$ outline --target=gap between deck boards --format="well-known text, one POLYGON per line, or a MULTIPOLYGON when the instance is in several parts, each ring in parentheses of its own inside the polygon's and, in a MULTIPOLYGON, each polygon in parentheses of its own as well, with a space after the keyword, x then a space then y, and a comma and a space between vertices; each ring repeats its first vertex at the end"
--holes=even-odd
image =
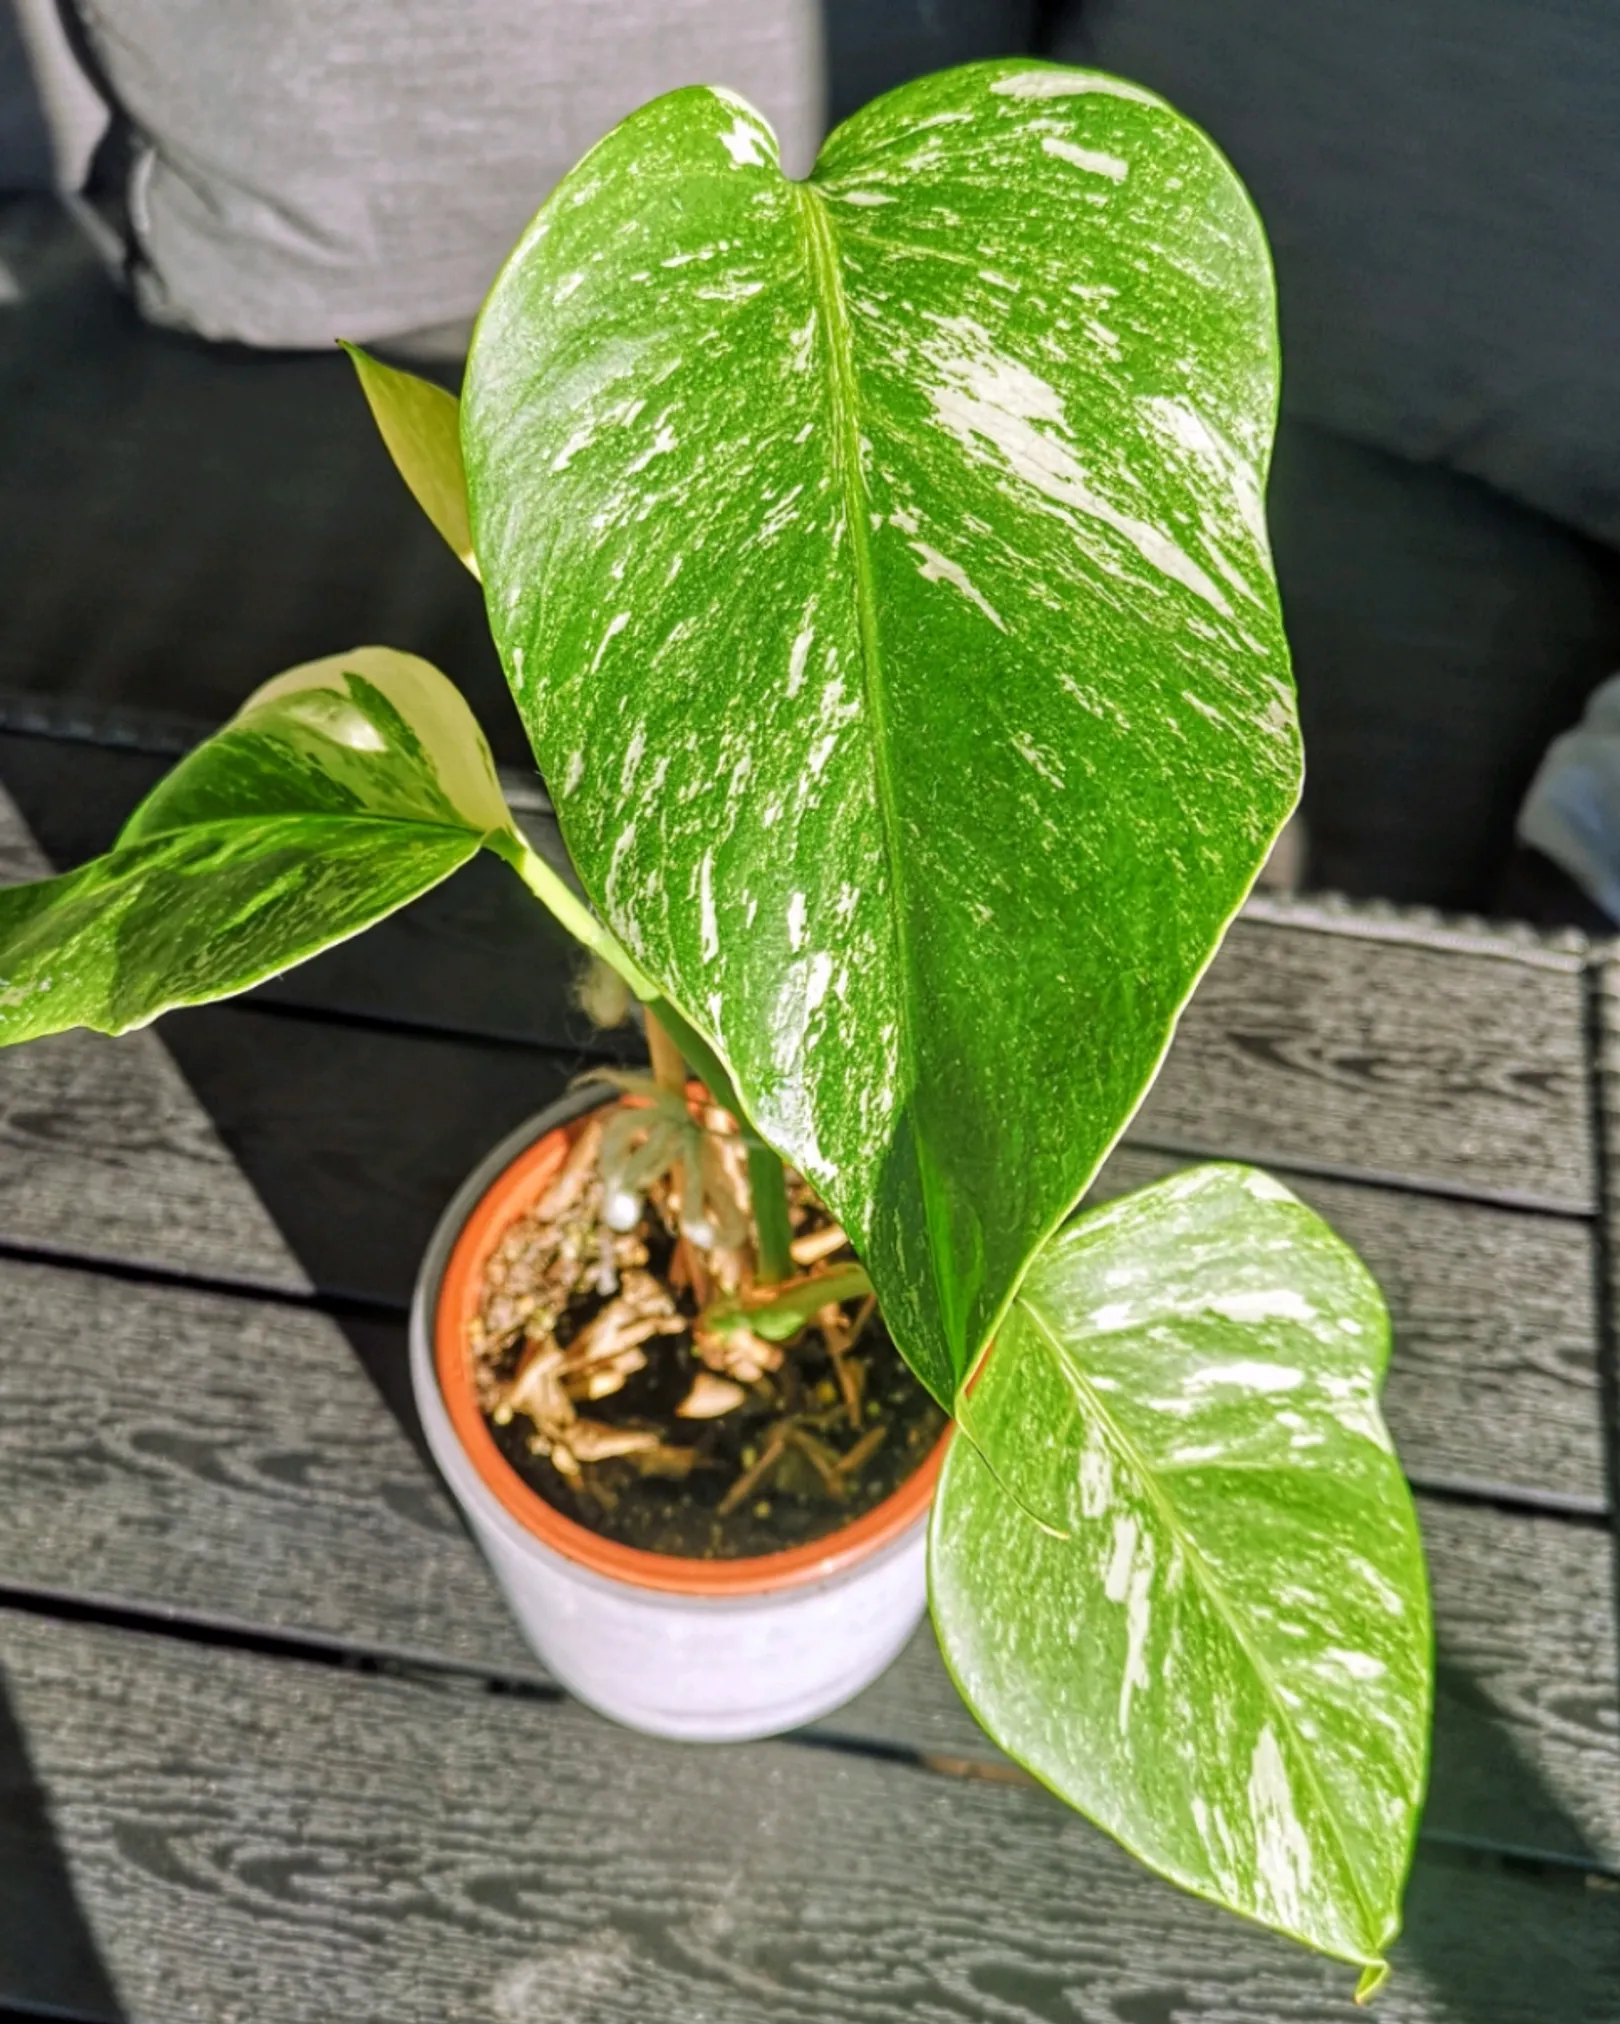
MULTIPOLYGON (((15 1243, 0 1236, 0 1262, 79 1271, 116 1282, 238 1299, 247 1298, 272 1306, 326 1316, 337 1321, 362 1320, 396 1324, 408 1318, 410 1302, 320 1289, 304 1292, 172 1268, 163 1268, 15 1243)), ((1609 1529, 1613 1507, 1609 1498, 1408 1469, 1405 1474, 1411 1491, 1445 1502, 1496 1509, 1508 1515, 1552 1517, 1580 1525, 1609 1529)))
MULTIPOLYGON (((360 1649, 313 1636, 276 1634, 41 1590, 0 1599, 27 1613, 149 1633, 189 1642, 355 1671, 385 1674, 432 1691, 511 1693, 552 1702, 560 1692, 541 1676, 503 1675, 434 1657, 360 1649)), ((1264 1151, 1253 1155, 1279 1171, 1390 1193, 1465 1201, 1591 1224, 1595 1213, 1590 1203, 1394 1173, 1387 1176, 1302 1157, 1283 1159, 1264 1151)), ((404 1303, 331 1293, 305 1293, 214 1279, 190 1271, 132 1267, 79 1254, 0 1247, 0 1255, 36 1258, 129 1280, 240 1294, 341 1316, 354 1313, 397 1319, 404 1303)), ((478 1033, 409 1018, 397 1020, 363 1011, 261 1001, 229 1008, 232 1018, 257 1015, 445 1040, 470 1047, 537 1052, 579 1062, 585 1051, 518 1035, 478 1033)), ((968 1758, 838 1733, 835 1718, 822 1728, 786 1740, 808 1747, 883 1757, 941 1776, 1022 1785, 1031 1781, 1003 1760, 968 1758)), ((1581 1523, 1600 1523, 1604 1504, 1554 1493, 1500 1492, 1487 1485, 1415 1481, 1413 1486, 1457 1503, 1479 1503, 1581 1523)), ((1599 1341, 1599 1367, 1609 1393, 1606 1425, 1612 1441, 1616 1427, 1610 1305, 1613 1269, 1600 1223, 1599 1277, 1605 1324, 1599 1341)), ((1149 1136, 1129 1142, 1139 1151, 1160 1151, 1176 1158, 1236 1156, 1231 1149, 1149 1136)), ((1555 1863, 1606 1879, 1618 1872, 1598 1858, 1551 1857, 1555 1863)), ((1602 1156, 1601 1092, 1595 1089, 1598 1158, 1602 1156)), ((1326 923, 1282 921, 1271 924, 1320 931, 1326 923)), ((1526 1855, 1491 1844, 1491 1856, 1516 1860, 1526 1855)), ((1468 1838, 1439 1834, 1439 1846, 1461 1845, 1468 1838)), ((1586 970, 1595 1003, 1595 966, 1586 970)))
MULTIPOLYGON (((0 1610, 54 1622, 130 1632, 191 1646, 309 1665, 355 1677, 381 1678, 428 1693, 516 1699, 538 1704, 566 1705, 573 1697, 537 1669, 533 1675, 493 1671, 428 1655, 359 1649, 312 1635, 282 1634, 81 1597, 17 1590, 0 1583, 0 1610)), ((817 1724, 767 1739, 783 1745, 894 1764, 931 1777, 1031 1791, 1044 1791, 1041 1780, 989 1746, 977 1757, 839 1729, 837 1712, 817 1724)), ((1589 1854, 1528 1847, 1423 1825, 1418 1837, 1423 1846, 1456 1851, 1510 1867, 1620 1884, 1620 1862, 1589 1854)))
MULTIPOLYGON (((1600 1207, 1588 1200, 1484 1183, 1466 1184, 1442 1176, 1416 1175, 1393 1169, 1386 1171, 1294 1153, 1281 1154, 1263 1147, 1239 1148, 1127 1127, 1120 1145, 1136 1151, 1161 1154, 1187 1161, 1231 1161, 1262 1166, 1284 1178, 1293 1175, 1419 1198, 1469 1203, 1590 1224, 1600 1219, 1600 1207)), ((383 1034, 471 1048, 545 1056, 561 1063, 579 1063, 582 1079, 598 1067, 607 1071, 623 1064, 623 1052, 462 1027, 429 1020, 274 999, 246 998, 222 1002, 207 1009, 239 1018, 259 1018, 383 1034)))

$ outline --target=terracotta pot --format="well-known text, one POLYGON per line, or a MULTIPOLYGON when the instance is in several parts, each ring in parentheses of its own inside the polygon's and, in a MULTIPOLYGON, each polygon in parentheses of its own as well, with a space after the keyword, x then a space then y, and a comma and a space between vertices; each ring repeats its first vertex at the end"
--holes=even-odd
POLYGON ((772 1734, 822 1717, 870 1684, 898 1654, 924 1613, 927 1516, 946 1440, 901 1487, 864 1517, 818 1541, 776 1553, 718 1563, 667 1556, 613 1543, 562 1515, 527 1485, 501 1454, 478 1408, 466 1344, 484 1263, 508 1224, 536 1201, 560 1167, 587 1113, 614 1095, 601 1088, 580 1090, 519 1129, 480 1164, 440 1220, 419 1276, 411 1317, 412 1377, 428 1444, 499 1580, 528 1641, 562 1683, 603 1713, 643 1731, 695 1740, 735 1740, 772 1734))

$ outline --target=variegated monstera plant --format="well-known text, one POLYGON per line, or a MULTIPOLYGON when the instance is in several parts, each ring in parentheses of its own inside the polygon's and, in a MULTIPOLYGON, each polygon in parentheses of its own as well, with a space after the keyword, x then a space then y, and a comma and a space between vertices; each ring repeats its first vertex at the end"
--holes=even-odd
POLYGON ((1261 505, 1278 389, 1273 290, 1263 235, 1235 174, 1201 134, 1145 90, 1071 68, 998 61, 909 84, 840 127, 806 182, 785 179, 765 121, 727 91, 688 88, 648 105, 601 141, 538 212, 485 303, 460 400, 355 353, 384 436, 423 506, 484 586, 493 630, 586 899, 532 852, 505 807, 484 741, 454 688, 410 655, 368 647, 278 677, 154 792, 104 859, 0 898, 0 1029, 12 1041, 79 1024, 113 1032, 242 988, 366 926, 491 849, 642 999, 756 1136, 755 1199, 796 1165, 851 1234, 903 1355, 960 1424, 934 1505, 930 1573, 937 1631, 963 1695, 1010 1753, 1167 1877, 1382 1978, 1423 1795, 1431 1688, 1431 1631, 1415 1515, 1377 1406, 1389 1335, 1381 1297, 1354 1255, 1279 1184, 1252 1169, 1207 1165, 1078 1217, 1074 1208, 1152 1081, 1181 1010, 1297 798, 1301 747, 1261 505))

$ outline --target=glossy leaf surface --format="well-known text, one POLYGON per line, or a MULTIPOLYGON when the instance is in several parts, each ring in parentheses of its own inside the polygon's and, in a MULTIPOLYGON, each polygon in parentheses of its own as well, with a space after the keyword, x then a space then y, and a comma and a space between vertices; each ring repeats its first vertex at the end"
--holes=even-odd
POLYGON ((355 344, 342 345, 352 362, 380 433, 398 471, 428 518, 465 566, 478 575, 471 539, 459 429, 459 404, 455 396, 431 381, 381 362, 355 344))
POLYGON ((1006 1478, 1002 1488, 966 1441, 952 1443, 936 1499, 929 1556, 933 1612, 949 1665, 971 1707, 1006 1750, 1156 1868, 1189 1888, 1375 1973, 1393 1936, 1426 1776, 1432 1659, 1428 1597, 1414 1510, 1376 1403, 1390 1343, 1382 1298, 1354 1254, 1278 1182, 1249 1168, 1198 1167, 1077 1219, 1041 1251, 1008 1314, 971 1399, 971 1417, 1006 1478), (1068 1531, 1056 1538, 1035 1525, 1009 1492, 1068 1531))
POLYGON ((439 882, 493 839, 508 853, 518 847, 483 737, 457 690, 427 662, 372 646, 292 670, 262 687, 227 726, 184 760, 135 812, 111 852, 64 876, 0 891, 0 1044, 80 1025, 114 1033, 144 1024, 168 1008, 229 996, 365 927, 439 882))
POLYGON ((691 88, 644 107, 592 150, 541 210, 490 294, 476 336, 461 408, 474 534, 496 637, 584 885, 632 956, 720 1053, 758 1129, 815 1183, 868 1263, 896 1340, 940 1399, 950 1402, 1037 1246, 1069 1210, 1156 1072, 1175 1017, 1296 797, 1300 750, 1260 504, 1277 388, 1272 286, 1262 235, 1239 183, 1205 137, 1146 92, 1090 73, 1007 61, 941 74, 881 98, 832 135, 808 184, 784 180, 764 121, 731 94, 691 88))

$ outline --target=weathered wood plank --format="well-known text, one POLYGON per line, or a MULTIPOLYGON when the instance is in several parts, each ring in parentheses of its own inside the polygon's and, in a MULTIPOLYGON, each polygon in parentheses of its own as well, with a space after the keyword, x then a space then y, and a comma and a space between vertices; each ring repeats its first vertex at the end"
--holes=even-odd
POLYGON ((1617 1680, 1613 1541, 1608 1531, 1423 1499, 1419 1503, 1434 1600, 1437 1649, 1437 1711, 1429 1825, 1479 1836, 1487 1819, 1522 1818, 1528 1827, 1527 1846, 1583 1852, 1620 1869, 1620 1684, 1617 1680))
MULTIPOLYGON (((1132 1133, 1138 1140, 1183 1152, 1244 1157, 1586 1213, 1595 1201, 1583 1060, 1581 956, 1572 949, 1272 899, 1253 902, 1195 995, 1159 1081, 1132 1133)), ((623 1055, 636 1045, 627 1031, 600 1037, 584 1026, 568 995, 576 960, 568 941, 498 866, 459 880, 400 917, 267 987, 276 1002, 441 1025, 450 1030, 623 1055)), ((146 755, 0 737, 0 772, 17 790, 58 862, 75 861, 109 842, 120 814, 150 785, 156 766, 146 755), (68 791, 90 777, 97 792, 68 791)), ((555 824, 540 816, 535 834, 555 840, 555 824)))
MULTIPOLYGON (((89 1273, 0 1261, 0 1304, 9 1343, 0 1363, 0 1568, 9 1587, 317 1641, 359 1652, 468 1668, 510 1679, 542 1679, 446 1500, 381 1404, 331 1320, 294 1307, 182 1289, 136 1288, 89 1273)), ((1599 1529, 1423 1500, 1444 1662, 1435 1817, 1459 1831, 1505 1843, 1620 1859, 1620 1747, 1608 1534, 1599 1529)), ((839 1737, 991 1763, 996 1755, 957 1698, 925 1633, 887 1679, 822 1726, 839 1737)))
POLYGON ((449 1041, 219 1005, 173 1014, 163 1021, 164 1040, 217 1129, 317 1288, 403 1308, 436 1220, 467 1174, 491 1146, 560 1097, 589 1062, 532 1048, 449 1041))
POLYGON ((1393 935, 1388 924, 1268 901, 1262 917, 1240 918, 1190 1003, 1163 1071, 1132 1128, 1131 1137, 1163 1148, 1411 1184, 1471 1197, 1588 1213, 1596 1206, 1585 1054, 1582 958, 1578 954, 1511 938, 1393 935))
POLYGON ((1596 1126, 1599 1135, 1603 1200, 1600 1221, 1602 1292, 1602 1360, 1605 1383, 1611 1468, 1620 1475, 1620 942, 1608 944, 1593 964, 1589 976, 1592 1007, 1596 1126))
MULTIPOLYGON (((695 1752, 608 1730, 574 1707, 479 1697, 6 1615, 0 1618, 0 1667, 43 1803, 28 1810, 39 1858, 19 1875, 26 1890, 61 1858, 128 2024, 339 2017, 360 2024, 491 2018, 503 2024, 674 2024, 898 2024, 901 2019, 1233 2024, 1352 2019, 1346 1972, 1170 1890, 1043 1793, 930 1777, 871 1759, 780 1744, 695 1752)), ((1379 2004, 1390 2024, 1611 2024, 1620 1972, 1620 1926, 1609 1903, 1567 1877, 1534 1876, 1432 1853, 1421 1855, 1395 1978, 1379 2004)), ((45 2004, 55 1999, 30 1960, 7 1963, 0 1999, 45 2004)))
POLYGON ((118 1041, 77 1031, 0 1053, 0 1242, 67 1256, 87 1256, 285 1290, 305 1290, 309 1281, 157 1038, 144 1032, 118 1041))
MULTIPOLYGON (((573 1064, 543 1055, 261 1017, 219 1008, 167 1021, 169 1045, 317 1284, 396 1303, 406 1300, 421 1251, 440 1207, 473 1159, 562 1087, 573 1064), (359 1176, 378 1178, 374 1197, 356 1187, 359 1176)), ((1288 1176, 1362 1251, 1388 1291, 1402 1349, 1389 1400, 1409 1468, 1419 1481, 1561 1496, 1577 1509, 1602 1509, 1606 1493, 1597 1408, 1590 1226, 1578 1221, 1288 1176)), ((1176 1164, 1132 1149, 1116 1157, 1111 1185, 1134 1185, 1176 1164)))
MULTIPOLYGON (((237 1619, 243 1602, 235 1590, 161 1593, 164 1574, 138 1571, 153 1552, 169 1554, 194 1535, 223 1542, 257 1538, 272 1512, 294 1531, 322 1527, 318 1560, 331 1561, 354 1512, 369 1504, 402 1509, 412 1459, 333 1321, 315 1313, 177 1288, 134 1287, 87 1272, 0 1261, 0 1309, 8 1347, 0 1365, 0 1454, 7 1499, 0 1511, 0 1564, 47 1588, 81 1587, 237 1619), (89 1576, 81 1525, 100 1555, 136 1556, 89 1576), (155 1451, 167 1439, 188 1465, 156 1474, 155 1451), (62 1499, 76 1472, 93 1470, 94 1496, 62 1499), (367 1486, 328 1504, 322 1486, 357 1480, 367 1486), (94 1376, 86 1387, 79 1352, 63 1345, 94 1345, 94 1376), (171 1516, 162 1523, 143 1501, 161 1486, 171 1516), (204 1490, 209 1508, 187 1514, 184 1496, 204 1490), (241 1510, 218 1508, 217 1495, 239 1491, 241 1510), (294 1482, 286 1456, 303 1456, 294 1482), (362 1452, 374 1466, 353 1476, 362 1452)), ((1472 1478, 1512 1484, 1525 1496, 1602 1488, 1591 1346, 1535 1330, 1534 1273, 1545 1239, 1581 1227, 1424 1201, 1423 1214, 1491 1218, 1495 1254, 1462 1252, 1462 1284, 1425 1279, 1425 1266, 1452 1253, 1426 1244, 1409 1264, 1399 1246, 1403 1205, 1370 1191, 1340 1190, 1321 1205, 1367 1249, 1369 1234, 1389 1243, 1389 1258, 1373 1257, 1392 1292, 1400 1333, 1388 1404, 1409 1470, 1431 1484, 1465 1463, 1472 1478)), ((348 1323, 350 1338, 401 1423, 412 1421, 402 1325, 348 1323)), ((347 1562, 359 1571, 352 1595, 331 1589, 334 1630, 368 1594, 382 1613, 393 1607, 394 1586, 369 1571, 384 1548, 359 1526, 347 1562)), ((1139 1185, 1160 1162, 1126 1152, 1109 1169, 1110 1184, 1139 1185)), ((414 1648, 423 1628, 377 1622, 364 1640, 414 1648)), ((266 1578, 248 1554, 238 1577, 268 1608, 266 1578)), ((317 1631, 323 1620, 296 1612, 284 1621, 317 1631)), ((406 1540, 399 1565, 415 1569, 417 1543, 406 1540)), ((489 1661, 490 1646, 467 1648, 489 1661)))
MULTIPOLYGON (((172 1018, 166 1028, 182 1066, 310 1276, 321 1288, 403 1306, 433 1222, 462 1175, 489 1145, 560 1093, 578 1064, 558 1057, 215 1009, 172 1018)), ((1602 1509, 1605 1487, 1597 1392, 1590 1227, 1580 1222, 1305 1179, 1296 1184, 1361 1249, 1387 1290, 1400 1344, 1388 1405, 1408 1467, 1417 1481, 1567 1499, 1573 1508, 1602 1509)), ((1115 1156, 1104 1189, 1138 1185, 1177 1163, 1132 1149, 1115 1156)), ((208 1217, 195 1233, 220 1239, 215 1271, 229 1273, 234 1230, 228 1221, 208 1217)))
MULTIPOLYGON (((1583 1221, 1289 1173, 1289 1184, 1358 1250, 1383 1288, 1394 1326, 1395 1348, 1384 1405, 1409 1475, 1418 1484, 1490 1495, 1526 1496, 1593 1514, 1607 1509, 1608 1491, 1598 1359, 1596 1229, 1583 1221)), ((1186 1164, 1181 1158, 1125 1147, 1109 1160, 1092 1195, 1101 1200, 1146 1184, 1186 1164)))
POLYGON ((445 1494, 378 1397, 335 1320, 295 1306, 183 1289, 137 1286, 93 1273, 0 1261, 0 1577, 7 1585, 184 1618, 295 1635, 354 1649, 468 1665, 512 1677, 541 1677, 445 1494))

